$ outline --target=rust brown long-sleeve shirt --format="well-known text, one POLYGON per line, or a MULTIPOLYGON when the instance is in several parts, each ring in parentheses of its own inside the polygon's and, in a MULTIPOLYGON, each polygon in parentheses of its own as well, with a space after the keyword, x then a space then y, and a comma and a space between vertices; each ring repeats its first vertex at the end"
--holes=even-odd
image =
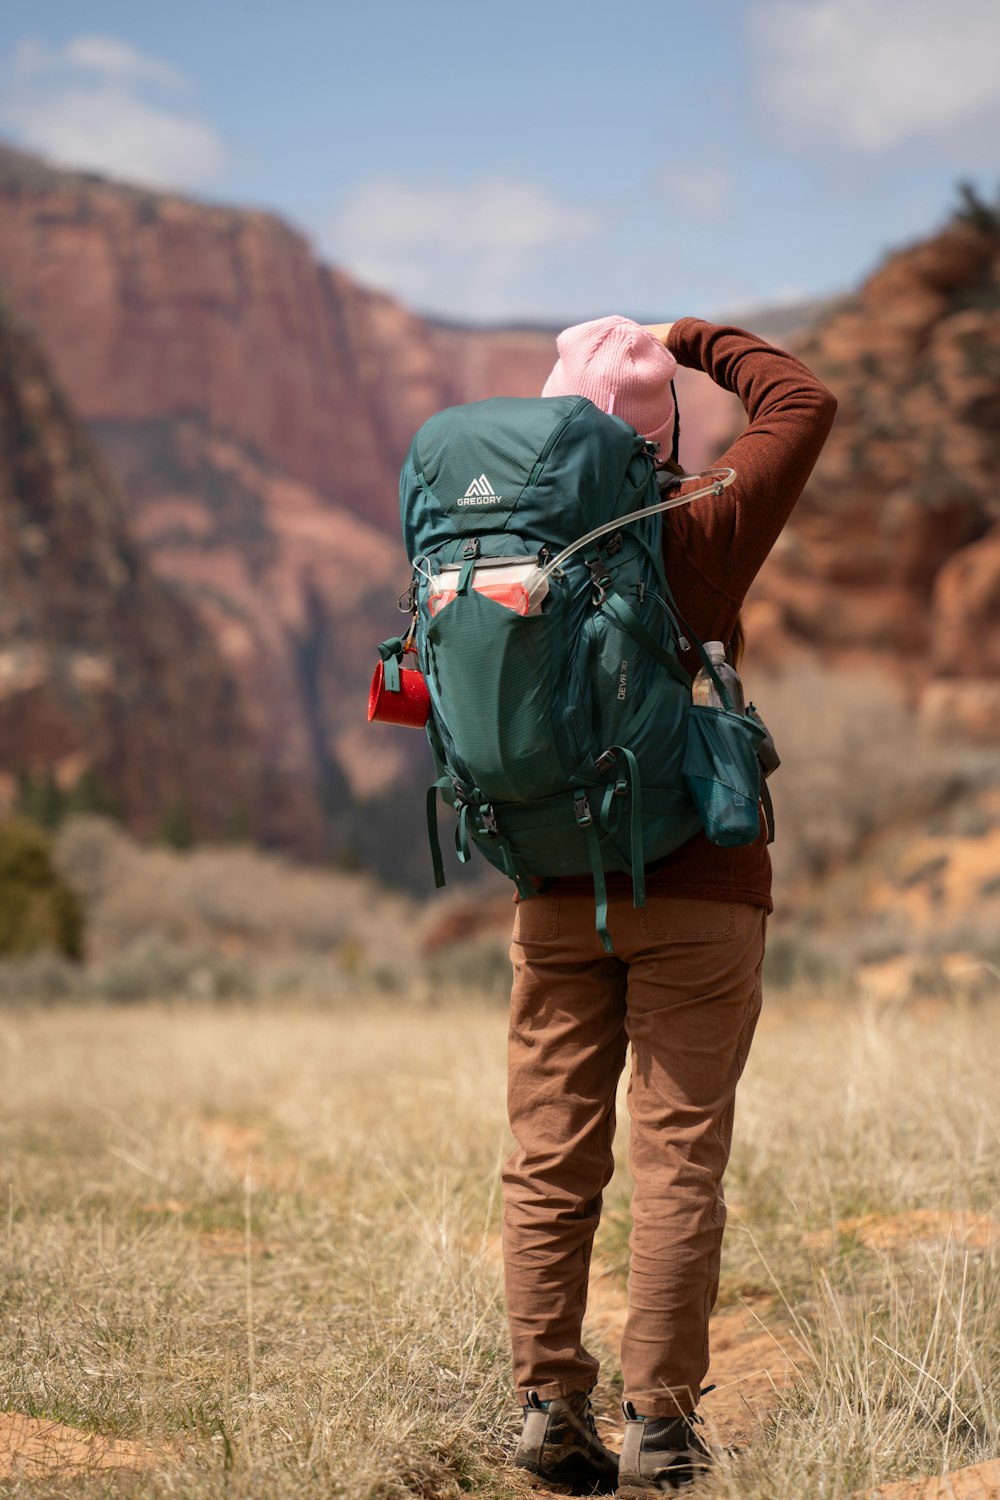
MULTIPOLYGON (((784 526, 809 477, 830 430, 837 407, 835 396, 800 361, 742 329, 686 318, 674 323, 666 344, 681 366, 703 370, 718 384, 736 393, 747 411, 749 426, 715 462, 736 469, 736 479, 723 493, 665 513, 664 552, 667 578, 684 620, 700 639, 729 641, 746 594, 784 526)), ((763 827, 754 845, 723 850, 699 834, 649 870, 646 890, 663 895, 746 903, 772 909, 770 861, 763 827)), ((632 889, 629 877, 611 873, 608 890, 632 889)), ((693 677, 701 663, 692 650, 681 659, 693 677)), ((583 876, 556 882, 562 888, 587 883, 583 876)))

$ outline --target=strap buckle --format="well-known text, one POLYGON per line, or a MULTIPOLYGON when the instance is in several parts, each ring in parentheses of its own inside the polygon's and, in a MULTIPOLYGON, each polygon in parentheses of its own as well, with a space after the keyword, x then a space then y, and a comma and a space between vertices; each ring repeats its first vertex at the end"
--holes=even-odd
POLYGON ((482 822, 483 829, 488 836, 493 837, 497 837, 499 833, 498 825, 494 809, 492 804, 485 804, 480 807, 480 815, 482 822))
POLYGON ((592 580, 592 602, 596 608, 605 602, 607 595, 607 588, 612 582, 602 557, 598 555, 587 560, 587 564, 592 580))

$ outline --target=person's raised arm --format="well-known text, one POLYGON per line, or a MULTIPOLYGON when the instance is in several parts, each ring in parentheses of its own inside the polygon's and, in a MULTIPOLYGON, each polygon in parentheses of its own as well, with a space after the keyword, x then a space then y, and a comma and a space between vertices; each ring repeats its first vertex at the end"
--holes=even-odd
POLYGON ((688 317, 673 323, 646 325, 684 367, 703 370, 718 384, 738 395, 750 419, 746 429, 715 462, 736 469, 736 481, 721 497, 696 501, 689 512, 676 512, 683 540, 697 551, 696 563, 706 580, 735 601, 742 599, 786 522, 807 481, 830 430, 838 404, 832 393, 801 361, 745 330, 688 317))

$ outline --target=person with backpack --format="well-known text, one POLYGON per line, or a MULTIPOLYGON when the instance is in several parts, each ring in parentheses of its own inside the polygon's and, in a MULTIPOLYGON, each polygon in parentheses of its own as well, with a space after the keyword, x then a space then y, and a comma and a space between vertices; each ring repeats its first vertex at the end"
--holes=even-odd
MULTIPOLYGON (((512 945, 513 983, 509 1037, 509 1114, 517 1146, 503 1169, 503 1253, 515 1388, 525 1416, 514 1462, 541 1484, 579 1494, 655 1495, 693 1479, 709 1461, 696 1410, 709 1361, 709 1319, 717 1294, 726 1211, 722 1185, 732 1137, 735 1092, 759 1017, 766 922, 772 908, 770 863, 764 826, 753 843, 720 848, 699 831, 645 869, 645 902, 639 905, 627 873, 607 873, 607 925, 615 944, 610 954, 594 930, 594 886, 587 875, 558 875, 517 905, 512 945), (592 1247, 613 1165, 616 1090, 630 1044, 632 1057, 628 1095, 634 1186, 627 1318, 621 1348, 626 1425, 620 1461, 599 1439, 589 1403, 599 1365, 582 1341, 592 1247)), ((666 513, 662 533, 663 565, 680 633, 678 660, 692 679, 703 659, 687 636, 726 643, 728 659, 740 664, 743 600, 800 496, 834 421, 836 398, 802 362, 745 330, 691 318, 649 327, 611 316, 564 330, 544 397, 583 396, 660 446, 661 475, 676 420, 672 384, 677 365, 703 371, 742 400, 749 423, 717 462, 736 471, 731 487, 666 513)))
POLYGON ((517 885, 507 1099, 516 1148, 503 1168, 503 1247, 514 1383, 524 1416, 514 1463, 542 1486, 580 1494, 656 1495, 691 1480, 710 1458, 696 1430, 726 1215, 722 1184, 732 1137, 734 1099, 759 1014, 766 921, 771 904, 765 733, 726 662, 740 663, 743 600, 805 485, 835 417, 836 399, 801 362, 744 330, 692 318, 647 327, 616 316, 569 328, 557 339, 558 359, 540 398, 496 398, 439 411, 415 433, 400 476, 401 527, 413 579, 399 606, 412 617, 407 635, 381 642, 367 716, 425 728, 438 773, 426 797, 428 831, 437 886, 445 882, 437 825, 439 800, 456 812, 455 849, 464 863, 474 846, 517 885), (632 1227, 627 1319, 621 1349, 626 1425, 620 1461, 598 1438, 590 1402, 599 1364, 581 1341, 592 1246, 613 1164, 616 1090, 630 1044, 632 1227), (749 425, 690 492, 680 471, 673 379, 678 364, 701 370, 743 402, 749 425))

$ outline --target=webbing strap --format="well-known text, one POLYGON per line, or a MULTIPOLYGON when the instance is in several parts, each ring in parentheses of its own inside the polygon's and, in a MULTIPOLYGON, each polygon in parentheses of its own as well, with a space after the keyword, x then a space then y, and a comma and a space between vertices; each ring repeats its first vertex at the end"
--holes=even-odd
POLYGON ((456 591, 460 595, 466 595, 478 560, 475 556, 465 557, 460 570, 456 591))
POLYGON ((595 893, 595 925, 604 953, 614 954, 614 946, 607 927, 608 908, 606 884, 599 839, 585 789, 579 787, 574 793, 574 813, 578 824, 586 835, 595 893))
POLYGON ((600 608, 611 613, 631 637, 639 644, 677 680, 690 690, 691 680, 689 675, 673 655, 662 646, 648 630, 623 596, 615 591, 608 591, 600 608))
POLYGON ((772 798, 767 783, 761 775, 760 790, 760 800, 764 811, 767 834, 767 844, 773 843, 775 836, 774 811, 772 798))
POLYGON ((520 897, 524 899, 529 899, 537 893, 530 880, 515 857, 507 839, 500 834, 497 839, 505 874, 513 881, 520 897))
POLYGON ((617 810, 613 800, 627 790, 631 795, 630 812, 630 858, 632 877, 634 908, 645 906, 645 885, 644 854, 642 831, 642 805, 641 778, 635 754, 621 745, 614 745, 604 754, 611 755, 621 755, 628 765, 629 781, 617 780, 609 784, 605 791, 601 806, 600 818, 601 826, 610 834, 617 826, 617 810), (614 819, 610 818, 614 810, 614 819))
POLYGON ((702 643, 695 636, 692 643, 704 667, 714 684, 724 708, 730 713, 736 714, 738 711, 730 693, 707 653, 702 643))
POLYGON ((469 806, 463 802, 459 810, 458 819, 455 831, 455 843, 456 851, 459 861, 463 864, 468 863, 470 856, 468 829, 469 806))
POLYGON ((645 906, 644 856, 642 824, 642 800, 640 772, 634 754, 627 748, 616 746, 617 750, 625 757, 629 769, 631 800, 630 831, 630 850, 633 892, 633 906, 638 909, 645 906))
POLYGON ((614 781, 607 786, 603 797, 599 816, 602 827, 610 834, 617 830, 618 812, 616 799, 619 794, 619 787, 624 788, 625 784, 614 781))
POLYGON ((438 832, 437 815, 437 796, 439 791, 452 783, 443 777, 429 787, 426 794, 426 812, 428 839, 431 853, 436 888, 443 888, 446 883, 443 861, 438 832))
POLYGON ((385 690, 389 692, 400 692, 400 664, 404 651, 404 641, 399 637, 387 639, 380 643, 377 648, 379 656, 383 663, 383 681, 385 690))
POLYGON ((724 706, 728 711, 733 713, 737 711, 730 694, 721 679, 705 650, 704 645, 685 620, 680 611, 675 598, 668 584, 665 583, 665 592, 670 605, 677 620, 684 625, 686 634, 713 682, 724 706))

